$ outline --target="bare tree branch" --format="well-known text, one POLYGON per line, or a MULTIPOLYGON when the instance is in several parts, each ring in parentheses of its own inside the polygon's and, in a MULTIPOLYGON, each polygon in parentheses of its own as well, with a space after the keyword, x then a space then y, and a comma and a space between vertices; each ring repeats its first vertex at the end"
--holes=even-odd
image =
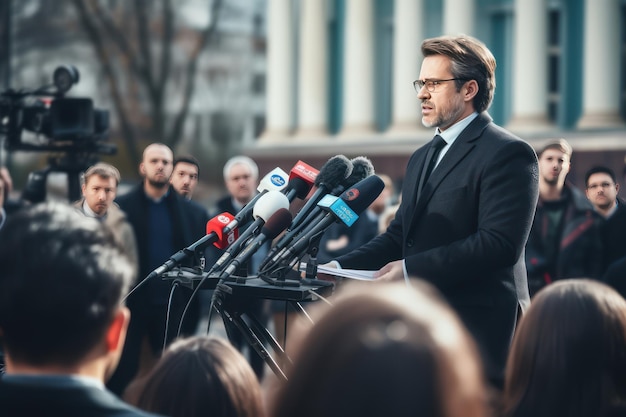
POLYGON ((186 84, 183 95, 183 104, 181 109, 176 116, 172 129, 167 137, 167 142, 173 144, 179 141, 188 112, 195 85, 197 68, 197 64, 200 54, 204 49, 209 39, 215 33, 217 26, 219 14, 222 6, 222 0, 214 0, 211 9, 211 20, 208 26, 203 32, 198 44, 189 59, 186 71, 186 84))
POLYGON ((141 64, 137 58, 137 54, 131 48, 129 40, 124 34, 125 33, 117 28, 109 12, 101 7, 97 1, 92 1, 91 3, 94 10, 94 14, 110 38, 120 51, 127 59, 133 72, 139 76, 142 72, 141 64))
POLYGON ((142 66, 142 72, 146 82, 147 92, 151 99, 158 102, 157 86, 155 84, 155 78, 153 74, 153 63, 150 42, 151 37, 148 28, 148 21, 145 0, 134 0, 137 26, 137 32, 140 54, 143 60, 142 66))
POLYGON ((140 161, 133 129, 132 128, 126 116, 126 112, 117 81, 112 67, 110 58, 102 41, 102 38, 98 31, 94 21, 89 16, 87 8, 83 0, 72 0, 79 13, 80 18, 80 22, 93 44, 101 63, 102 68, 110 88, 112 99, 114 103, 117 115, 120 121, 123 136, 131 163, 135 165, 140 161))

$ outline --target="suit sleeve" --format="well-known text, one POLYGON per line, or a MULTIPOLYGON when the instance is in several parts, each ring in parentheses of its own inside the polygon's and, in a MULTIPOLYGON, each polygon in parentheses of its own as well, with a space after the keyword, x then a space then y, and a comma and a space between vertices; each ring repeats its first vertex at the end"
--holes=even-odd
MULTIPOLYGON (((402 258, 403 232, 404 218, 404 214, 407 210, 408 201, 413 194, 413 185, 417 182, 405 180, 402 189, 402 201, 398 209, 394 218, 385 232, 375 237, 372 241, 345 255, 337 258, 341 266, 345 268, 373 270, 378 270, 388 263, 402 258)), ((407 165, 407 172, 412 172, 419 150, 411 158, 407 165)))

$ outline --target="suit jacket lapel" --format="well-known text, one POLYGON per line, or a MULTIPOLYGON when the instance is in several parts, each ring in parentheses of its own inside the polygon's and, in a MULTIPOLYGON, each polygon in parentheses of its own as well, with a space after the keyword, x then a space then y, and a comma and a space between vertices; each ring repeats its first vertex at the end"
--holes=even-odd
MULTIPOLYGON (((405 233, 408 235, 415 225, 417 220, 435 192, 442 180, 452 173, 453 169, 470 153, 475 146, 475 142, 480 136, 485 128, 491 121, 490 115, 483 113, 477 116, 464 131, 462 131, 433 172, 427 182, 424 186, 412 214, 409 228, 405 229, 405 233)), ((412 194, 412 198, 416 198, 418 178, 415 181, 415 190, 412 194)))

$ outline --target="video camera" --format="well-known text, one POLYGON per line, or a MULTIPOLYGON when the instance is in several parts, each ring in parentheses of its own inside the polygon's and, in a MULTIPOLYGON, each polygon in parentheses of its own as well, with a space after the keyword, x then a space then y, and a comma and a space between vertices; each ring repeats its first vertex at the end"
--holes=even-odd
POLYGON ((69 98, 64 96, 79 79, 79 71, 73 66, 58 66, 53 73, 53 84, 43 86, 33 90, 18 90, 8 89, 0 94, 0 137, 4 137, 4 147, 10 151, 50 151, 56 154, 48 158, 49 166, 42 170, 32 172, 24 189, 22 198, 31 202, 40 202, 46 198, 46 183, 49 172, 62 172, 67 174, 68 182, 68 197, 70 201, 80 198, 79 178, 81 173, 98 160, 97 154, 114 155, 117 150, 116 145, 104 142, 108 139, 109 123, 109 111, 95 108, 90 98, 69 98), (36 141, 25 141, 22 134, 25 130, 36 135, 36 141))
POLYGON ((58 66, 53 73, 53 84, 43 86, 33 91, 8 89, 0 94, 0 134, 6 137, 5 146, 7 150, 36 151, 76 151, 107 154, 115 154, 117 148, 111 144, 103 143, 108 137, 109 111, 94 108, 93 101, 89 98, 69 98, 64 96, 79 79, 79 71, 73 66, 58 66), (21 138, 24 130, 36 133, 40 139, 36 142, 26 142, 21 138))

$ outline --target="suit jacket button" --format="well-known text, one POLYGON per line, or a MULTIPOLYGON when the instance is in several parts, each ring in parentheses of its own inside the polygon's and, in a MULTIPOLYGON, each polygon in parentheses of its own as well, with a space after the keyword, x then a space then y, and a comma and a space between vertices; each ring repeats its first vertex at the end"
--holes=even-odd
POLYGON ((413 246, 414 242, 415 241, 411 238, 408 238, 406 242, 406 246, 410 248, 411 247, 413 246))

